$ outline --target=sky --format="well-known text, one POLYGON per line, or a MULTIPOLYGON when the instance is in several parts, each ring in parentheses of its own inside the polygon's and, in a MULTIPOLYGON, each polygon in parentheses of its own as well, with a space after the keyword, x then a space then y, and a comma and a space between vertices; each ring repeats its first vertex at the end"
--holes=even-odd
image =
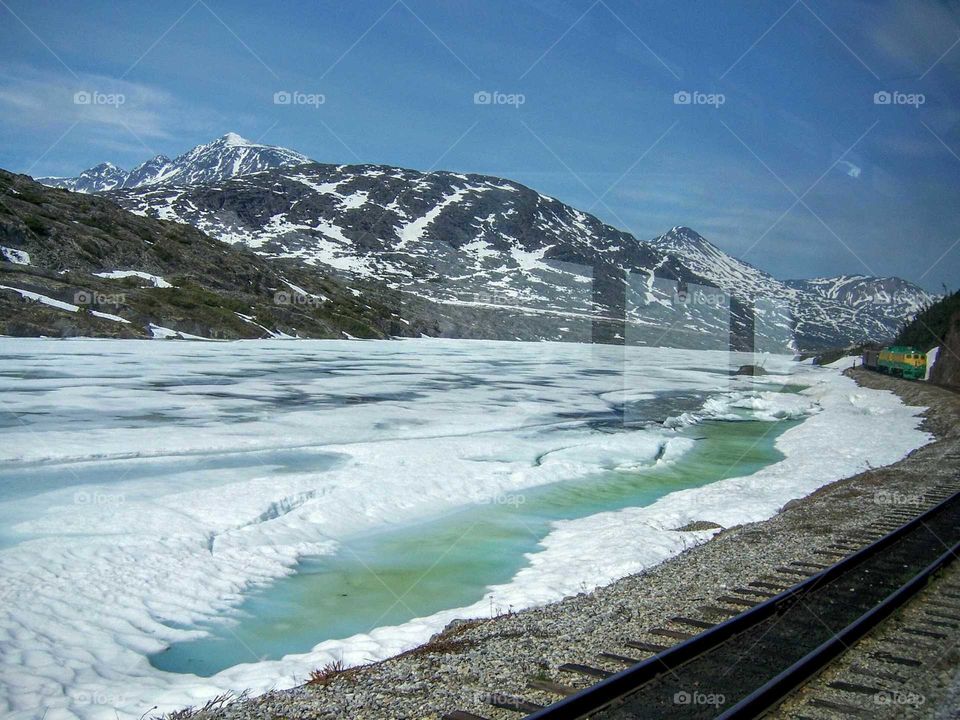
POLYGON ((262 3, 237 0, 104 1, 0 0, 0 167, 34 176, 74 174, 106 160, 128 169, 160 152, 171 157, 232 130, 255 141, 293 148, 320 162, 389 164, 422 170, 449 170, 505 176, 562 200, 644 240, 684 224, 723 249, 783 279, 851 274, 898 275, 934 291, 960 288, 960 0, 745 0, 737 2, 698 0, 371 0, 262 3))

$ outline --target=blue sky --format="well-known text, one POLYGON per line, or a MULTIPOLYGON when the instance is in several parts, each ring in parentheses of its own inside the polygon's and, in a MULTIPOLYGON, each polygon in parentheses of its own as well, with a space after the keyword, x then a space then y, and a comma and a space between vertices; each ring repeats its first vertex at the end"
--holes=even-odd
POLYGON ((680 224, 692 227, 725 250, 783 278, 858 273, 902 276, 933 290, 960 285, 960 2, 779 0, 740 2, 589 0, 375 0, 271 3, 217 0, 171 0, 165 3, 0 0, 0 167, 33 175, 71 175, 107 159, 127 169, 158 152, 173 156, 228 131, 300 151, 324 163, 368 162, 485 173, 509 177, 585 210, 645 240, 680 224), (72 98, 81 91, 123 95, 123 104, 77 105, 72 98), (323 97, 323 104, 275 104, 278 91, 323 97), (475 103, 480 92, 498 92, 501 102, 475 103))

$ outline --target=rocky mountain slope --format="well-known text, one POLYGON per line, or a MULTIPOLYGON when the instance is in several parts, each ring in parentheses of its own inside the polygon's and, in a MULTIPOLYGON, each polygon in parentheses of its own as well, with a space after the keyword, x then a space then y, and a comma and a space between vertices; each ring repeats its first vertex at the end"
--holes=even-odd
POLYGON ((745 262, 729 256, 688 228, 676 228, 651 242, 679 258, 685 266, 729 293, 788 313, 793 319, 795 332, 802 349, 828 348, 864 342, 889 340, 895 336, 900 325, 934 300, 933 296, 918 286, 898 278, 876 278, 858 275, 802 280, 781 281, 745 262))
POLYGON ((315 269, 306 269, 297 262, 267 261, 242 245, 228 246, 187 225, 135 216, 104 198, 44 187, 25 176, 0 172, 0 334, 31 336, 163 337, 192 335, 208 338, 257 338, 287 335, 305 337, 380 337, 438 332, 436 325, 399 317, 390 298, 374 287, 358 284, 347 285, 315 269))
POLYGON ((86 192, 100 192, 136 214, 190 224, 226 243, 247 246, 263 259, 334 274, 346 282, 389 290, 395 313, 429 320, 438 335, 515 339, 587 340, 720 348, 733 344, 772 350, 815 349, 890 339, 903 321, 933 299, 920 288, 898 278, 851 277, 782 281, 725 253, 688 227, 678 227, 646 243, 560 201, 503 178, 447 172, 425 173, 382 165, 330 165, 314 163, 295 151, 252 143, 230 133, 170 160, 158 155, 128 173, 106 163, 67 180, 44 178, 43 182, 86 192))
POLYGON ((163 155, 157 155, 128 172, 109 163, 104 163, 91 168, 72 178, 43 177, 37 179, 41 184, 87 193, 98 192, 120 188, 134 188, 163 184, 192 185, 217 182, 236 176, 259 172, 268 169, 311 162, 306 156, 288 149, 251 142, 234 133, 228 133, 213 142, 198 146, 172 160, 163 155))
MULTIPOLYGON (((617 316, 626 322, 609 330, 609 338, 624 337, 631 342, 720 348, 732 322, 766 348, 818 348, 892 337, 903 318, 930 298, 922 289, 900 280, 861 278, 784 282, 726 254, 689 228, 678 227, 649 242, 643 242, 559 201, 503 178, 446 172, 425 173, 381 165, 330 165, 316 163, 281 167, 212 184, 188 185, 163 183, 108 193, 118 204, 139 214, 189 223, 226 242, 244 244, 270 259, 295 259, 308 266, 331 269, 343 277, 382 281, 408 298, 419 297, 450 306, 506 310, 542 328, 526 339, 583 339, 593 318, 617 316)), ((503 327, 496 336, 510 336, 503 327)))

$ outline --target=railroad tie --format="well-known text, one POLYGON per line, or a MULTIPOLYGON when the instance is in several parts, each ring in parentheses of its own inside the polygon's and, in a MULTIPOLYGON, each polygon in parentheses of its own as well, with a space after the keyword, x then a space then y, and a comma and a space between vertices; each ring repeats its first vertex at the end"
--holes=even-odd
POLYGON ((442 720, 488 720, 488 718, 471 713, 462 711, 453 711, 442 716, 442 720))
POLYGON ((715 605, 707 605, 700 608, 703 612, 723 615, 729 618, 740 614, 740 610, 733 610, 729 608, 720 607, 715 605))
POLYGON ((937 639, 945 639, 949 637, 947 634, 926 630, 919 628, 905 627, 900 629, 901 632, 922 637, 925 637, 937 639))
POLYGON ((878 651, 871 654, 872 657, 880 661, 910 667, 918 667, 922 665, 922 662, 914 658, 909 658, 892 654, 884 651, 878 651))
POLYGON ((717 623, 681 616, 675 616, 669 619, 670 621, 678 624, 685 625, 702 629, 709 629, 715 626, 717 623))
POLYGON ((686 640, 694 636, 693 634, 681 631, 674 630, 667 628, 661 628, 657 627, 650 630, 649 633, 653 635, 679 640, 686 640))
POLYGON ((828 683, 828 687, 845 692, 874 696, 879 693, 883 692, 883 688, 864 685, 839 680, 828 683))
POLYGON ((732 592, 744 595, 749 595, 758 596, 764 598, 768 598, 773 597, 779 593, 766 590, 761 590, 752 588, 736 587, 732 592))
POLYGON ((517 698, 512 696, 498 693, 491 693, 486 700, 487 703, 496 708, 515 712, 528 714, 543 709, 544 706, 526 701, 521 698, 517 698))
POLYGON ((938 608, 924 608, 922 611, 926 614, 941 619, 960 622, 960 615, 946 612, 938 608))
POLYGON ((960 628, 960 621, 954 621, 952 622, 941 619, 937 619, 935 620, 922 620, 923 624, 932 626, 937 627, 941 627, 945 628, 954 629, 960 628))
POLYGON ((654 654, 658 654, 669 649, 669 647, 644 641, 628 640, 623 643, 625 646, 646 651, 654 654))
POLYGON ((849 552, 854 552, 860 549, 861 547, 860 545, 856 545, 837 543, 833 543, 827 547, 832 548, 839 550, 843 550, 849 552))
POLYGON ((614 674, 605 670, 582 664, 572 663, 567 663, 557 668, 561 671, 581 674, 598 678, 606 678, 614 674))
POLYGON ((876 678, 900 684, 906 684, 908 679, 898 674, 863 666, 856 662, 849 668, 851 673, 863 676, 876 678))
POLYGON ((785 566, 775 567, 775 571, 782 574, 795 575, 802 577, 809 577, 817 573, 797 568, 793 568, 785 566))
POLYGON ((949 602, 935 597, 926 601, 926 605, 953 611, 960 611, 960 604, 953 602, 949 602))
POLYGON ((815 707, 831 710, 843 713, 847 717, 851 716, 864 717, 872 717, 875 711, 865 709, 845 703, 819 698, 813 698, 809 704, 815 707))
POLYGON ((758 602, 752 600, 748 600, 744 598, 739 598, 727 595, 716 598, 720 602, 725 602, 732 605, 738 605, 746 607, 753 607, 759 604, 758 602))
POLYGON ((578 691, 575 688, 555 682, 544 680, 531 680, 527 685, 532 689, 539 690, 563 696, 568 696, 578 691))
POLYGON ((609 652, 601 652, 597 655, 604 659, 630 666, 643 662, 640 659, 609 652))
POLYGON ((808 562, 800 561, 794 561, 789 564, 799 567, 805 567, 821 571, 831 566, 825 564, 808 562))
POLYGON ((766 581, 754 581, 747 584, 751 587, 766 588, 774 590, 778 593, 787 589, 791 586, 780 583, 774 583, 766 581))

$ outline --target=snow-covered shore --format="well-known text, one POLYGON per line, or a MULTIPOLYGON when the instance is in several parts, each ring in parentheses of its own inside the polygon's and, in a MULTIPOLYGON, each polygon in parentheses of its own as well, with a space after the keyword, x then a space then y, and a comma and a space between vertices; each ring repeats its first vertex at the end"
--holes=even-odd
POLYGON ((233 667, 209 678, 158 672, 145 655, 199 633, 185 627, 235 604, 246 587, 289 573, 299 557, 335 551, 338 539, 358 530, 435 515, 460 505, 608 468, 669 462, 688 449, 689 441, 664 428, 609 435, 568 416, 596 418, 623 404, 642 415, 645 400, 677 389, 704 395, 700 409, 677 414, 674 425, 745 412, 758 419, 807 418, 776 441, 786 459, 748 477, 672 493, 650 505, 559 522, 510 583, 489 590, 514 609, 545 603, 650 566, 711 534, 673 531, 691 520, 708 520, 725 526, 769 517, 786 502, 833 480, 898 459, 931 438, 917 429, 919 409, 906 407, 891 393, 861 389, 837 372, 768 357, 768 376, 755 380, 731 380, 727 353, 588 346, 427 340, 398 343, 243 343, 195 346, 133 342, 2 341, 0 347, 4 408, 23 420, 6 428, 0 450, 5 467, 0 507, 5 526, 0 564, 6 583, 0 620, 4 696, 0 709, 14 717, 138 717, 154 704, 165 710, 199 702, 227 689, 260 691, 293 684, 332 658, 353 662, 386 657, 422 642, 454 618, 486 615, 488 600, 351 638, 323 642, 309 653, 233 667), (786 383, 810 386, 799 394, 775 392, 786 383))

